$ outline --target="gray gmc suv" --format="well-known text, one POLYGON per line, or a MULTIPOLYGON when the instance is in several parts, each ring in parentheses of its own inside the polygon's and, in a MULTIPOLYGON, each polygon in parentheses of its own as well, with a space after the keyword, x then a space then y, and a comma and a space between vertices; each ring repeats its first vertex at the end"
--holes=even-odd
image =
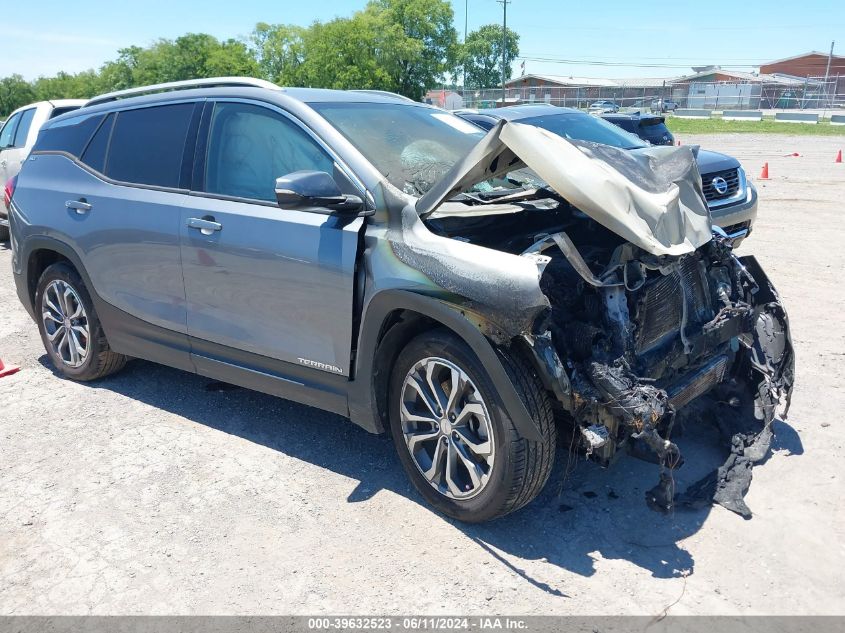
POLYGON ((503 120, 487 133, 444 111, 387 94, 282 88, 256 79, 224 78, 154 86, 96 97, 79 110, 46 123, 8 196, 14 278, 20 300, 37 323, 49 360, 71 380, 97 380, 120 369, 132 357, 146 359, 345 415, 370 432, 391 432, 404 468, 422 496, 440 511, 464 521, 485 521, 518 509, 539 494, 552 468, 558 430, 586 455, 606 466, 625 448, 658 464, 659 480, 645 500, 656 509, 713 500, 741 514, 752 465, 766 454, 777 406, 791 394, 794 362, 786 314, 773 287, 754 257, 736 257, 724 232, 714 232, 690 149, 655 146, 634 154, 605 145, 565 139, 533 126, 503 120), (680 423, 717 422, 730 452, 724 465, 688 493, 674 494, 672 472, 683 461, 671 434, 680 423))

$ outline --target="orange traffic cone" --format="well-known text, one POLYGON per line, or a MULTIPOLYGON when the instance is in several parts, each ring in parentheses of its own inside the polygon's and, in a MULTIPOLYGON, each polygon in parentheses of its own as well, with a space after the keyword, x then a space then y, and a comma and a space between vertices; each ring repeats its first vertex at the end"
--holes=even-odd
POLYGON ((769 171, 768 162, 766 162, 763 167, 761 173, 759 177, 760 180, 769 180, 769 171))
POLYGON ((4 365, 2 359, 0 359, 0 378, 16 373, 20 369, 18 366, 10 365, 4 365))
POLYGON ((837 154, 836 158, 834 162, 837 163, 841 163, 843 162, 842 157, 842 150, 840 149, 837 154))

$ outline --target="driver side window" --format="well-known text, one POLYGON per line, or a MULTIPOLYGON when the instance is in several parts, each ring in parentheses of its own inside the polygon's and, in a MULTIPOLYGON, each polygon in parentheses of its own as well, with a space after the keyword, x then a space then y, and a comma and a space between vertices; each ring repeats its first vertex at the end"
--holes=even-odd
POLYGON ((275 179, 295 171, 312 170, 333 173, 333 160, 303 130, 283 116, 266 108, 250 104, 221 102, 216 104, 212 115, 206 161, 205 192, 250 199, 275 201, 275 179))

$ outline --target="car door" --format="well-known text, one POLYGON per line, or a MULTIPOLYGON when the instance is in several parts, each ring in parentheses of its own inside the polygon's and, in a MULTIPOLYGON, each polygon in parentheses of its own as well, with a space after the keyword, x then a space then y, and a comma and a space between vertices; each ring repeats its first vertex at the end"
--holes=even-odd
POLYGON ((332 172, 343 192, 359 195, 327 149, 293 117, 268 105, 238 101, 220 101, 208 104, 201 133, 197 149, 198 167, 194 175, 194 196, 182 212, 182 262, 188 308, 188 332, 198 368, 204 357, 236 359, 237 364, 266 366, 269 358, 277 373, 285 374, 285 363, 303 365, 341 375, 349 375, 355 276, 362 218, 346 218, 279 207, 275 200, 275 179, 300 169, 332 172))
MULTIPOLYGON (((25 181, 21 196, 36 190, 39 197, 28 206, 39 209, 48 224, 43 230, 72 246, 79 253, 97 296, 135 319, 133 336, 164 338, 163 329, 182 333, 187 362, 186 310, 181 271, 179 229, 181 207, 187 195, 190 177, 189 164, 183 169, 187 143, 191 159, 202 104, 185 102, 149 105, 110 113, 85 114, 59 121, 41 133, 24 175, 25 181)), ((122 327, 131 320, 123 318, 122 327)))
POLYGON ((19 112, 12 115, 5 123, 0 133, 0 180, 0 185, 5 185, 10 176, 7 175, 8 171, 7 167, 12 159, 14 152, 14 145, 16 133, 23 112, 19 112))

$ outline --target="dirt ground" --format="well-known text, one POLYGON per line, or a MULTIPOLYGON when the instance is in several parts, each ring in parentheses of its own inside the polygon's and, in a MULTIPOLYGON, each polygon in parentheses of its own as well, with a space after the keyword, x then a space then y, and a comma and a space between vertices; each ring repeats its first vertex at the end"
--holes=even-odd
MULTIPOLYGON (((774 450, 767 463, 757 468, 747 500, 755 515, 749 522, 719 507, 665 517, 647 509, 642 496, 656 481, 656 466, 625 456, 609 471, 582 461, 564 483, 562 459, 542 497, 515 515, 481 526, 461 525, 433 513, 410 486, 387 438, 370 435, 338 417, 243 389, 216 391, 207 379, 138 360, 117 376, 89 385, 59 379, 49 367, 35 327, 13 294, 8 246, 0 245, 0 359, 23 366, 18 374, 0 379, 0 614, 405 614, 659 614, 671 603, 670 614, 845 614, 845 451, 840 416, 845 408, 845 291, 845 165, 832 162, 843 139, 744 135, 680 137, 683 142, 737 155, 753 178, 767 160, 772 180, 759 182, 760 214, 755 233, 739 252, 757 255, 782 294, 791 319, 797 356, 797 385, 789 420, 777 422, 774 450)), ((688 458, 677 479, 688 483, 721 460, 712 430, 697 428, 679 441, 688 458)))

